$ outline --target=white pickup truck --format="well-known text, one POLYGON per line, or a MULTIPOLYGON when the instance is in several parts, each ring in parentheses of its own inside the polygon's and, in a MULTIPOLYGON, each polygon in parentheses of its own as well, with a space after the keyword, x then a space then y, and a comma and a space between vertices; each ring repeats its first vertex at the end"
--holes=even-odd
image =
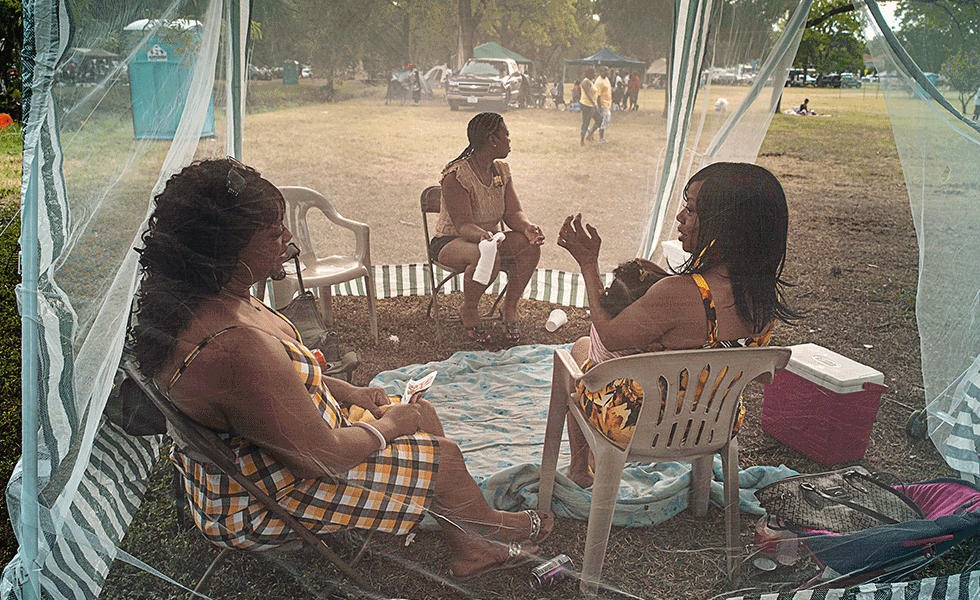
POLYGON ((521 82, 521 75, 516 60, 495 58, 470 58, 464 65, 458 74, 453 75, 447 80, 446 97, 451 110, 458 110, 462 105, 475 107, 490 105, 504 113, 512 103, 517 100, 521 82))

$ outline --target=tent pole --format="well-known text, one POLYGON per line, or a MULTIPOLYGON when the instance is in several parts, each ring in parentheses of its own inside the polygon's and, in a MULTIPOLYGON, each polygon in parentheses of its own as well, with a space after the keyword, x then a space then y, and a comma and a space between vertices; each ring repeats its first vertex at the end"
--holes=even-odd
POLYGON ((240 161, 242 156, 243 118, 242 112, 243 74, 242 56, 241 9, 241 0, 229 0, 227 20, 229 24, 229 30, 231 46, 231 69, 228 75, 231 83, 231 113, 230 111, 232 134, 232 155, 240 161))
POLYGON ((38 354, 39 342, 37 326, 38 320, 38 304, 37 299, 39 274, 38 229, 38 205, 39 171, 37 156, 30 163, 28 181, 23 198, 21 221, 22 275, 20 294, 22 321, 22 477, 20 535, 21 550, 23 554, 22 564, 26 569, 28 577, 21 587, 22 599, 37 600, 40 592, 38 553, 39 512, 38 501, 38 354))

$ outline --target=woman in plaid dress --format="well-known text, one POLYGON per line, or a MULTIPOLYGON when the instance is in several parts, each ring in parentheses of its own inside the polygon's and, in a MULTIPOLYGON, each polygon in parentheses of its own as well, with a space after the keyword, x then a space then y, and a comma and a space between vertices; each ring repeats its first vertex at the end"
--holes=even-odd
MULTIPOLYGON (((437 515, 452 549, 451 572, 461 579, 519 564, 551 530, 550 516, 532 510, 513 514, 492 509, 467 471, 459 448, 445 436, 437 414, 427 401, 392 405, 381 388, 361 388, 323 375, 316 360, 290 322, 249 294, 252 284, 283 276, 282 260, 291 235, 283 224, 284 200, 277 188, 234 158, 196 162, 171 178, 159 196, 139 253, 144 276, 137 301, 136 323, 131 332, 139 365, 186 415, 220 435, 235 452, 240 470, 312 530, 326 533, 344 528, 378 530, 395 534, 408 533, 426 512, 437 515), (361 406, 378 418, 370 424, 348 422, 341 408, 361 406)), ((225 474, 174 447, 170 456, 182 473, 195 522, 209 540, 220 546, 263 549, 280 545, 295 536, 225 474)))

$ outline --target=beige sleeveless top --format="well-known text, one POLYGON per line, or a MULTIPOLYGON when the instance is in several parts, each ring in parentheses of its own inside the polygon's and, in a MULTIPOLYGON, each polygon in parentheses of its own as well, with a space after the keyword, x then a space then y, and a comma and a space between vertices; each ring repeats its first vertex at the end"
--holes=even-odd
MULTIPOLYGON (((495 232, 499 229, 499 222, 504 215, 505 207, 504 197, 506 186, 512 177, 507 163, 499 160, 493 162, 497 175, 490 186, 484 185, 471 167, 469 160, 462 160, 446 168, 442 175, 442 179, 450 173, 455 173, 456 180, 468 193, 474 223, 485 230, 495 232)), ((445 205, 442 201, 440 214, 435 229, 435 236, 459 236, 445 205)))

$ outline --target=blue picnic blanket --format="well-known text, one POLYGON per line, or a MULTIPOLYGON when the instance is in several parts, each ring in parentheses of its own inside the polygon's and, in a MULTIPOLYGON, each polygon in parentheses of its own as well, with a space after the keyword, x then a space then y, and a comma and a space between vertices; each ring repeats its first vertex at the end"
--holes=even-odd
MULTIPOLYGON (((384 388, 391 394, 402 394, 407 380, 420 378, 435 370, 439 374, 425 396, 436 408, 448 437, 456 442, 463 451, 468 470, 480 485, 489 502, 498 509, 511 511, 536 508, 539 472, 551 388, 553 352, 557 346, 529 344, 497 352, 477 351, 457 352, 446 360, 422 365, 418 364, 378 374, 370 384, 384 388)), ((686 508, 690 478, 690 463, 667 462, 663 463, 628 463, 622 479, 613 524, 623 526, 648 526, 666 521, 686 508)), ((557 516, 587 520, 591 495, 561 474, 568 466, 567 432, 560 456, 553 508, 557 516)), ((783 466, 751 466, 739 472, 741 510, 751 514, 765 514, 754 495, 755 490, 797 472, 783 466)), ((723 490, 720 457, 716 455, 710 500, 719 506, 723 506, 723 490)))

